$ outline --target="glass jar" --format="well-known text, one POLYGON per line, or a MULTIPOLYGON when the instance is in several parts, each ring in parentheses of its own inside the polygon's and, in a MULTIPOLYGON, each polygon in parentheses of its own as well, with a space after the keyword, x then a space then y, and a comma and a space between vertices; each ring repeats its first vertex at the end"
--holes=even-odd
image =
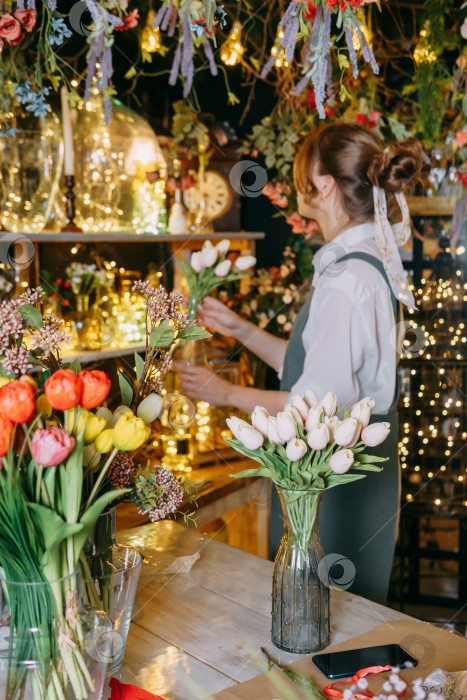
POLYGON ((274 564, 273 575, 271 640, 276 647, 291 653, 307 654, 318 651, 329 645, 330 639, 330 594, 326 577, 322 571, 324 556, 319 537, 318 524, 318 513, 322 492, 303 491, 284 489, 277 487, 283 512, 284 532, 274 564))
POLYGON ((76 297, 76 309, 69 316, 73 322, 78 342, 78 349, 83 350, 100 350, 102 346, 102 324, 100 315, 96 310, 90 307, 90 297, 86 294, 78 294, 76 297))
POLYGON ((143 296, 138 292, 132 290, 133 285, 136 280, 140 278, 140 273, 136 271, 126 270, 120 274, 119 279, 120 292, 116 312, 116 339, 123 345, 133 344, 144 342, 146 335, 146 309, 143 296))
POLYGON ((15 136, 1 136, 0 141, 0 203, 1 211, 0 220, 4 230, 13 232, 36 233, 43 230, 49 218, 58 189, 63 157, 60 123, 56 115, 50 111, 44 118, 35 117, 29 112, 23 111, 19 104, 12 118, 11 126, 18 130, 15 136))

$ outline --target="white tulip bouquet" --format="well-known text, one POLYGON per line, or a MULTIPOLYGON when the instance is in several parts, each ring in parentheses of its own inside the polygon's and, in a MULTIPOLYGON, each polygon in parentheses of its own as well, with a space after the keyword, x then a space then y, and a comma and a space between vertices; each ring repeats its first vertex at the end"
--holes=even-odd
MULTIPOLYGON (((330 391, 319 400, 315 392, 309 388, 303 396, 297 395, 291 396, 283 411, 272 417, 264 407, 256 406, 251 416, 251 424, 237 417, 227 418, 227 423, 235 439, 225 441, 239 452, 260 464, 258 468, 248 469, 233 475, 237 478, 262 476, 270 478, 283 492, 294 534, 304 548, 308 541, 316 518, 317 502, 313 502, 313 512, 305 512, 300 503, 304 492, 318 494, 327 489, 364 478, 364 472, 379 472, 383 468, 377 464, 388 459, 363 453, 366 447, 375 447, 385 440, 390 430, 390 423, 368 423, 376 402, 370 397, 364 398, 349 409, 345 408, 342 421, 336 416, 339 411, 336 395, 330 391)), ((309 504, 311 499, 302 499, 309 504)))
POLYGON ((240 256, 233 262, 227 257, 231 243, 225 238, 214 246, 209 240, 205 241, 201 250, 193 252, 189 262, 182 258, 179 262, 190 291, 189 318, 196 318, 197 308, 200 301, 221 284, 243 278, 248 276, 247 270, 253 267, 257 259, 251 255, 240 256))

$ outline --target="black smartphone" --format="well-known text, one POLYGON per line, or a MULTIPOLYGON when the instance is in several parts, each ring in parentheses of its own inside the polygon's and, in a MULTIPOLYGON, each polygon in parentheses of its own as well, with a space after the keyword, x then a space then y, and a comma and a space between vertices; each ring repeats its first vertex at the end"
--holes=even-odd
POLYGON ((384 645, 331 653, 320 654, 312 657, 313 662, 327 678, 332 679, 347 678, 351 677, 361 669, 373 666, 396 666, 401 668, 408 662, 413 666, 417 665, 416 659, 405 649, 401 646, 397 644, 384 645))

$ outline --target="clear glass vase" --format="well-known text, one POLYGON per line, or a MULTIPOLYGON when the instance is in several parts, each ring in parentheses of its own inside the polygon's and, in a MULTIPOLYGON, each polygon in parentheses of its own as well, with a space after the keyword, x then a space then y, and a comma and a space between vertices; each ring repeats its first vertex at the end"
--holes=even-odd
POLYGON ((94 546, 81 556, 81 591, 86 619, 97 621, 93 626, 93 634, 87 638, 87 653, 93 653, 97 659, 106 664, 106 678, 113 676, 120 670, 124 654, 142 562, 142 555, 135 549, 112 544, 103 536, 99 546, 94 546))
POLYGON ((56 115, 50 112, 43 118, 35 117, 30 113, 25 111, 18 105, 10 125, 18 130, 15 136, 4 136, 0 138, 0 206, 1 210, 0 221, 5 231, 32 233, 42 232, 49 218, 58 188, 63 156, 60 123, 56 115))
POLYGON ((88 294, 78 294, 76 297, 76 309, 68 317, 73 321, 78 342, 78 349, 83 350, 100 350, 102 346, 103 335, 102 330, 102 320, 100 315, 97 311, 90 307, 90 299, 88 294))
MULTIPOLYGON (((43 576, 41 580, 24 582, 10 581, 0 575, 0 700, 64 700, 100 700, 103 693, 107 663, 104 653, 101 659, 95 650, 96 628, 99 620, 83 608, 80 596, 79 570, 62 578, 49 581, 43 576)), ((103 640, 104 651, 109 645, 109 640, 103 640)))
POLYGON ((279 550, 274 563, 272 601, 272 622, 271 639, 275 646, 288 652, 306 654, 318 651, 328 646, 330 639, 330 623, 329 588, 320 578, 318 567, 323 555, 318 529, 318 512, 322 493, 284 489, 277 487, 283 511, 284 531, 279 550))

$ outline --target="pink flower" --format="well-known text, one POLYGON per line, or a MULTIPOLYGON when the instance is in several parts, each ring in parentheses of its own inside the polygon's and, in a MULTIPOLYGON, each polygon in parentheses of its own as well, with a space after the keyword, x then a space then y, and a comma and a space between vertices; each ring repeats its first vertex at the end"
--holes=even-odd
POLYGON ((386 422, 379 423, 374 423, 365 427, 362 433, 361 438, 365 445, 370 447, 374 447, 382 443, 386 439, 389 434, 390 430, 390 423, 386 422))
POLYGON ((458 146, 461 147, 467 145, 467 131, 461 131, 456 134, 456 141, 458 146))
POLYGON ((352 417, 349 417, 341 422, 334 430, 334 442, 339 445, 346 448, 355 446, 360 436, 361 425, 357 419, 352 417))
POLYGON ((24 30, 30 33, 34 27, 36 23, 37 12, 33 9, 16 9, 13 14, 16 19, 20 22, 24 30))
POLYGON ((343 474, 347 472, 354 463, 354 455, 351 449, 344 449, 333 454, 329 461, 329 466, 332 471, 337 474, 343 474))
POLYGON ((328 427, 323 423, 319 423, 315 425, 307 435, 307 442, 310 448, 314 450, 321 450, 325 448, 330 441, 330 432, 328 427))
POLYGON ((269 182, 268 182, 263 189, 262 194, 266 196, 270 199, 274 197, 276 193, 276 189, 273 183, 269 182))
POLYGON ((9 13, 5 13, 0 18, 0 37, 8 42, 12 45, 18 45, 24 37, 20 22, 9 13))
POLYGON ((56 427, 52 427, 45 429, 39 429, 35 432, 31 442, 31 453, 36 463, 45 467, 56 466, 62 463, 71 453, 75 444, 75 440, 65 429, 56 427))
POLYGON ((288 205, 288 200, 287 196, 283 195, 271 199, 272 203, 280 208, 286 208, 288 205))
POLYGON ((127 28, 133 28, 137 26, 138 24, 139 14, 138 9, 135 9, 127 15, 124 19, 127 28))
POLYGON ((368 119, 370 128, 374 128, 378 123, 382 116, 382 113, 378 111, 373 111, 368 114, 368 119))

